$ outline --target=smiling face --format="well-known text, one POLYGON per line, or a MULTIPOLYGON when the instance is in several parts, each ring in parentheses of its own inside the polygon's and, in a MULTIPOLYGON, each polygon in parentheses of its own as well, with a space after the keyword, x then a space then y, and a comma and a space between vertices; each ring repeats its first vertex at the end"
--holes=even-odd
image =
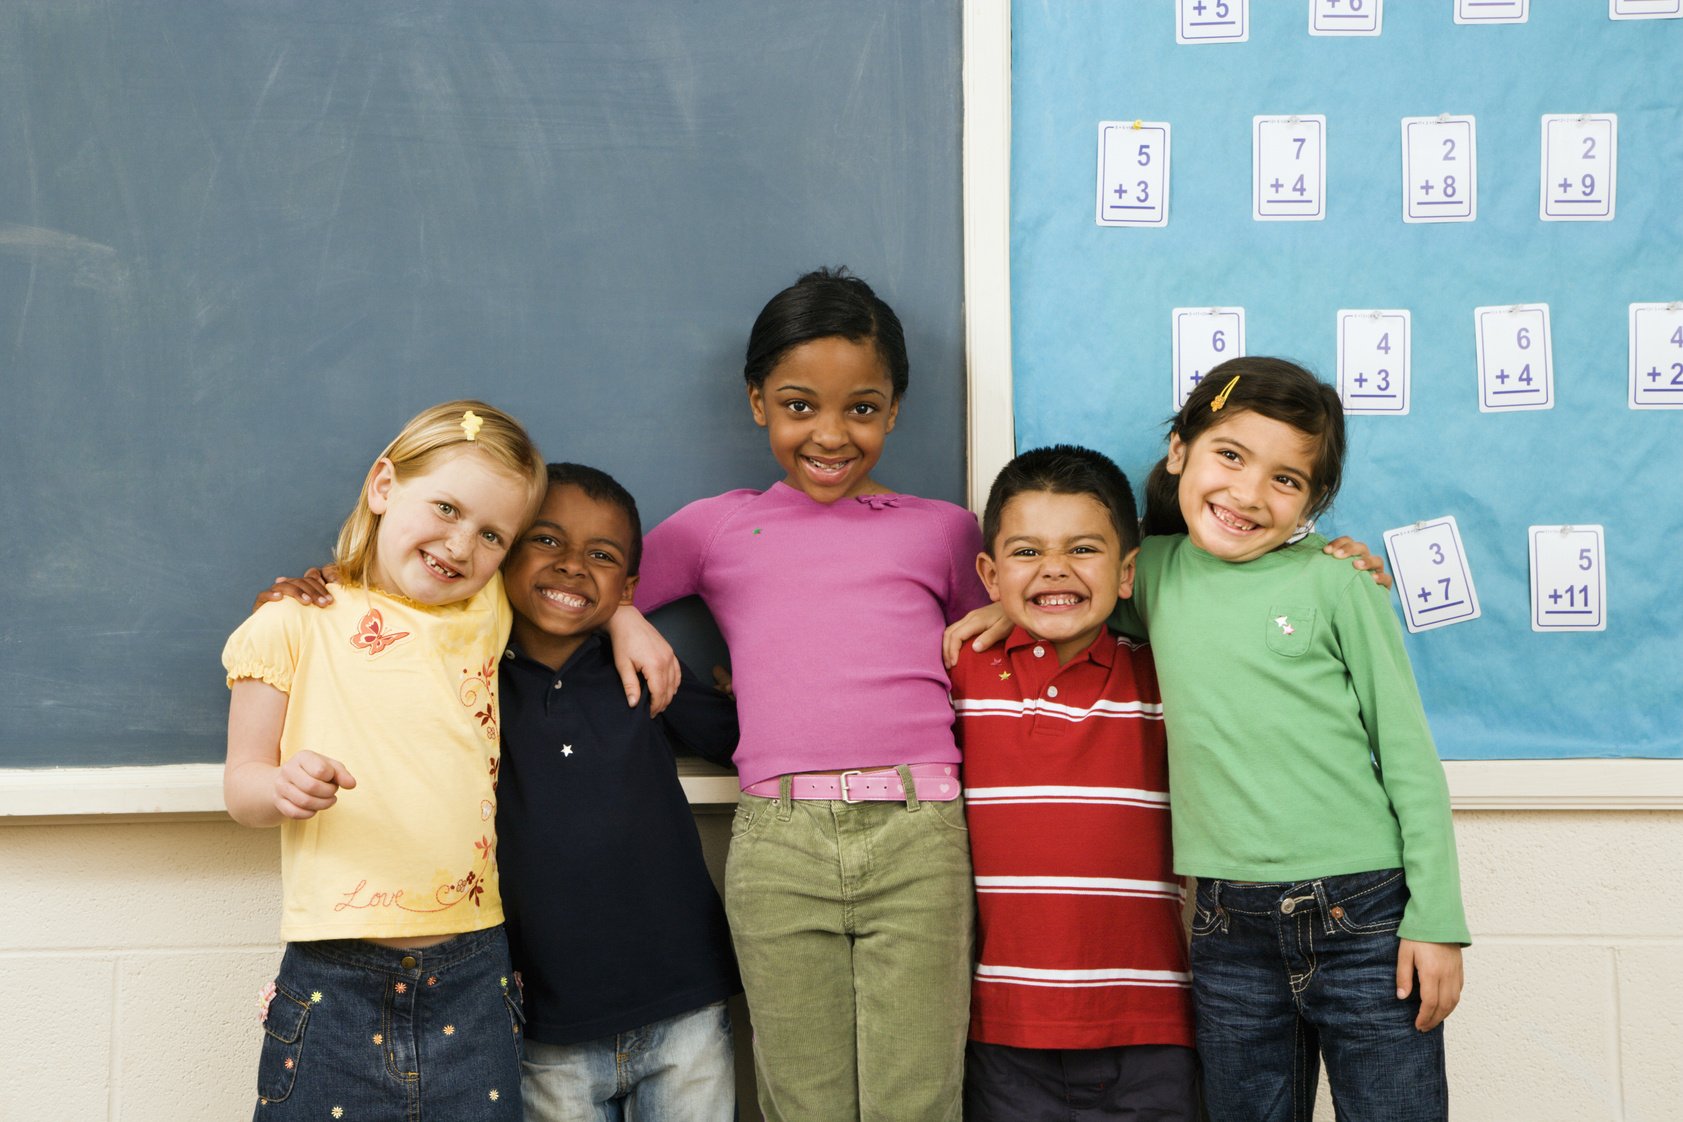
POLYGON ((999 531, 990 552, 978 556, 978 571, 991 598, 1000 604, 1007 618, 1037 638, 1052 642, 1062 663, 1087 648, 1098 636, 1118 599, 1131 595, 1136 550, 1125 552, 1106 506, 1090 495, 1029 491, 1013 496, 1001 510, 999 531))
POLYGON ((504 568, 506 590, 515 614, 513 636, 527 655, 557 670, 588 636, 605 625, 620 605, 630 603, 638 579, 627 574, 632 531, 627 513, 615 503, 590 497, 575 484, 552 484, 534 521, 511 554, 504 568))
POLYGON ((483 588, 501 563, 529 513, 527 481, 500 468, 483 455, 465 450, 438 461, 431 469, 399 480, 390 460, 381 459, 368 479, 367 506, 379 519, 368 580, 371 585, 423 604, 443 605, 466 600, 483 588))
POLYGON ((750 386, 748 396, 756 423, 767 429, 773 454, 786 472, 785 482, 822 504, 882 490, 869 476, 882 452, 884 438, 893 428, 898 409, 888 371, 871 340, 852 341, 841 337, 826 337, 801 344, 788 350, 759 386, 750 386))
POLYGON ((1168 473, 1178 476, 1178 501, 1192 543, 1217 557, 1235 563, 1254 560, 1284 545, 1301 528, 1313 500, 1312 483, 1316 449, 1313 439, 1288 424, 1244 410, 1202 431, 1189 445, 1171 434, 1167 463, 1168 473))

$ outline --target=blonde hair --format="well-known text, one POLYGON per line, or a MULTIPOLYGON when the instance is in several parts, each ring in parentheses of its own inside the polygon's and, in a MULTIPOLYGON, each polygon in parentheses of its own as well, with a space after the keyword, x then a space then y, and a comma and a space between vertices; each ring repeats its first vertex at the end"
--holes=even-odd
POLYGON ((376 458, 365 477, 356 505, 341 527, 334 556, 341 584, 364 585, 375 558, 375 543, 380 520, 368 504, 368 492, 381 459, 390 462, 398 481, 427 472, 444 460, 464 451, 475 451, 528 485, 528 515, 536 509, 548 486, 544 460, 521 425, 508 414, 477 400, 457 400, 430 407, 412 418, 376 458))

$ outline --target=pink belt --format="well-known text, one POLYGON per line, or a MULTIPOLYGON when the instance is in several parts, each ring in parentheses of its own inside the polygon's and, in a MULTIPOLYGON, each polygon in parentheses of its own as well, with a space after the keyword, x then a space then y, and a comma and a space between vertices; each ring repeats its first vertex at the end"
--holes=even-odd
MULTIPOLYGON (((833 774, 795 774, 788 777, 791 782, 791 797, 798 800, 834 800, 850 803, 866 801, 906 801, 906 793, 898 767, 866 770, 854 770, 833 774)), ((962 787, 957 764, 910 764, 907 769, 912 777, 916 798, 921 801, 943 802, 958 799, 962 787)), ((782 777, 774 777, 743 787, 743 793, 768 798, 780 798, 782 777)))

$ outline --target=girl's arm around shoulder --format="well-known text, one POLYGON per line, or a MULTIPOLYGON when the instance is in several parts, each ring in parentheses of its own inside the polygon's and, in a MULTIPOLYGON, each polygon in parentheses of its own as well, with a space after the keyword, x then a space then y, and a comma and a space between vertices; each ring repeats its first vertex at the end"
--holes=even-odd
POLYGON ((678 751, 697 756, 722 766, 729 766, 739 738, 739 729, 735 699, 724 691, 706 683, 689 668, 680 663, 681 679, 670 704, 661 714, 660 720, 671 744, 678 751))
POLYGON ((949 590, 942 603, 944 618, 948 624, 953 624, 970 612, 989 603, 989 598, 978 573, 976 561, 984 546, 976 517, 963 507, 937 500, 922 500, 930 505, 940 519, 946 544, 949 573, 949 590))
POLYGON ((646 614, 678 599, 698 593, 707 555, 719 530, 732 513, 762 493, 750 490, 738 490, 688 503, 645 533, 635 599, 637 608, 646 614))

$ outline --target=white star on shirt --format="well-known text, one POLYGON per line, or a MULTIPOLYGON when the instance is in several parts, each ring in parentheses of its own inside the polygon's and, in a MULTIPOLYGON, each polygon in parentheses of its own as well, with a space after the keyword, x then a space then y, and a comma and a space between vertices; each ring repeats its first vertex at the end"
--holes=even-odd
POLYGON ((569 757, 573 752, 573 747, 569 744, 564 744, 561 751, 564 757, 569 757))
POLYGON ((1288 635, 1294 634, 1295 629, 1289 624, 1287 616, 1283 615, 1275 618, 1274 622, 1281 628, 1283 634, 1288 635))

